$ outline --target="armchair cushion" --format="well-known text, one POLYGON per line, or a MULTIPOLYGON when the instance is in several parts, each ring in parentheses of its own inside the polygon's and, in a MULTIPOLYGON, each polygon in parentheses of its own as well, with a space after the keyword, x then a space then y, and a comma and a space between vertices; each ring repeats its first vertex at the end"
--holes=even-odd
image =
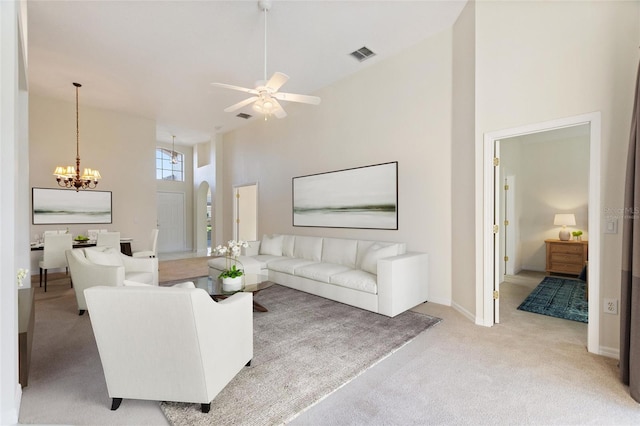
POLYGON ((120 256, 121 252, 117 251, 111 247, 107 247, 103 250, 86 250, 85 253, 86 258, 91 262, 98 265, 113 266, 124 266, 122 260, 120 256))

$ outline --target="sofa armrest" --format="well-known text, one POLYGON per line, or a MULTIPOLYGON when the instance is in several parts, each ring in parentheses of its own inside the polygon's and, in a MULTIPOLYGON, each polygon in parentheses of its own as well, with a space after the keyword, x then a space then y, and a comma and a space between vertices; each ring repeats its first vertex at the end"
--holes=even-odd
POLYGON ((410 252, 402 255, 379 259, 377 263, 378 310, 381 314, 393 317, 427 300, 428 296, 428 254, 423 253, 410 252))
POLYGON ((247 241, 248 245, 248 247, 243 247, 241 250, 241 255, 244 256, 255 256, 259 254, 260 242, 259 240, 255 241, 247 241))

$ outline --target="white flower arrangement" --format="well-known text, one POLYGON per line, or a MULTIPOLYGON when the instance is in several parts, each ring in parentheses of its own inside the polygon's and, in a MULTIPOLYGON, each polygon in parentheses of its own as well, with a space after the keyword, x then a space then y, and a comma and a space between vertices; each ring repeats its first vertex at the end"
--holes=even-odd
POLYGON ((18 287, 22 287, 23 285, 22 281, 27 275, 29 271, 30 270, 26 269, 21 268, 17 270, 17 279, 18 287))
POLYGON ((227 257, 226 258, 226 270, 218 277, 223 278, 235 278, 243 275, 243 269, 237 269, 236 263, 237 258, 241 253, 242 248, 248 247, 249 245, 246 241, 238 240, 229 240, 226 245, 218 245, 214 250, 215 254, 227 257), (230 258, 233 257, 233 265, 230 265, 230 258))

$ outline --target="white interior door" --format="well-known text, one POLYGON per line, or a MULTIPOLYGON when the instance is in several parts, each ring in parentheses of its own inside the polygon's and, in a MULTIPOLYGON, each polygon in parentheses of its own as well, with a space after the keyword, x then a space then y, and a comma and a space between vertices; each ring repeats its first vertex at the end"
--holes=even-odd
POLYGON ((235 227, 234 238, 245 241, 252 241, 257 240, 257 185, 236 186, 234 191, 236 199, 235 208, 235 227))
POLYGON ((158 227, 159 231, 158 238, 158 252, 161 253, 184 251, 186 244, 185 217, 185 197, 184 193, 163 192, 157 192, 157 207, 158 227))

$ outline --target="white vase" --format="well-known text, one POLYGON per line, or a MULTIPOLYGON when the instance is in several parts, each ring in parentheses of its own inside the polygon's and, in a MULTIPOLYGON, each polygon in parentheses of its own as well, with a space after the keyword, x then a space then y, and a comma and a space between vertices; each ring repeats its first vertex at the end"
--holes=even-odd
POLYGON ((222 278, 222 283, 223 291, 227 292, 236 291, 240 291, 242 288, 242 276, 238 276, 240 277, 231 278, 227 277, 222 278))

